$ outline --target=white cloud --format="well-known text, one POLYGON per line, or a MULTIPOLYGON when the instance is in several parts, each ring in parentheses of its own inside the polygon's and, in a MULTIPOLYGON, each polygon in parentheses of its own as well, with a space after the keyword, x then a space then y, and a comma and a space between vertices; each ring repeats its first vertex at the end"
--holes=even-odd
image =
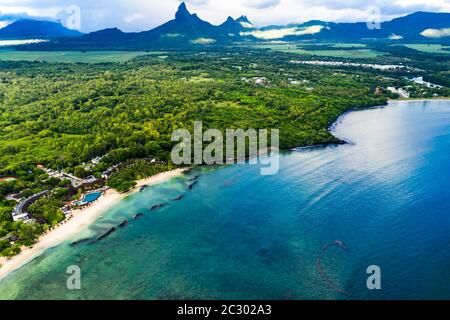
POLYGON ((140 19, 144 19, 146 18, 145 15, 137 13, 135 13, 125 17, 124 20, 125 22, 130 23, 134 22, 135 21, 140 19))
POLYGON ((195 44, 204 44, 204 45, 208 44, 212 44, 216 42, 216 40, 211 38, 200 38, 190 41, 195 44))
MULTIPOLYGON (((244 14, 257 26, 273 24, 284 24, 292 22, 302 22, 315 19, 330 21, 366 21, 368 14, 366 10, 369 4, 380 7, 383 20, 420 10, 425 11, 433 11, 450 12, 450 0, 373 0, 369 3, 365 0, 226 0, 188 0, 187 3, 189 11, 198 13, 201 18, 220 25, 228 16, 238 17, 244 14)), ((147 30, 157 26, 173 18, 176 10, 181 1, 177 0, 39 0, 0 0, 0 21, 2 14, 23 13, 33 16, 50 16, 54 18, 61 17, 61 12, 70 5, 78 5, 81 10, 81 25, 82 31, 91 31, 111 27, 118 27, 125 31, 134 31, 147 30)))
POLYGON ((248 0, 244 3, 247 7, 251 7, 259 9, 264 9, 274 7, 280 4, 281 2, 281 0, 248 0))
POLYGON ((263 30, 265 31, 257 30, 249 32, 241 32, 241 36, 253 36, 259 39, 272 40, 281 39, 287 36, 297 36, 315 34, 320 32, 324 27, 318 25, 314 26, 310 26, 305 28, 296 28, 298 27, 291 28, 277 29, 263 30))
POLYGON ((5 46, 17 46, 31 44, 46 42, 49 40, 33 39, 29 39, 31 40, 0 40, 0 47, 5 46))
POLYGON ((2 16, 14 15, 16 14, 32 16, 43 17, 51 17, 55 18, 57 14, 61 9, 56 6, 41 7, 21 6, 13 5, 15 6, 9 6, 5 5, 4 0, 1 0, 0 7, 0 21, 2 16))
POLYGON ((245 28, 254 28, 254 27, 251 23, 245 22, 240 22, 240 25, 245 28))
POLYGON ((403 36, 394 34, 392 34, 389 36, 389 40, 399 40, 403 39, 403 36))
POLYGON ((421 32, 420 34, 425 37, 430 38, 435 38, 450 37, 450 28, 444 28, 442 29, 427 29, 421 32))

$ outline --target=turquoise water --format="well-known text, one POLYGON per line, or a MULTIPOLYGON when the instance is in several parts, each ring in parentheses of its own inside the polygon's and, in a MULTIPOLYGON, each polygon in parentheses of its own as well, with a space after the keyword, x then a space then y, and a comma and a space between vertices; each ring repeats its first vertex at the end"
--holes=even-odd
POLYGON ((286 152, 282 155, 279 175, 261 177, 258 166, 246 165, 201 169, 130 196, 76 238, 48 251, 0 282, 0 298, 37 299, 199 299, 412 299, 425 298, 450 299, 450 101, 434 101, 430 102, 394 102, 389 107, 349 113, 340 119, 334 130, 336 135, 351 142, 346 145, 286 152), (72 291, 66 289, 66 267, 77 264, 81 269, 82 290, 72 291), (370 265, 380 265, 382 290, 370 292, 366 286, 366 268, 370 265), (94 240, 127 219, 129 223, 99 241, 94 240), (334 288, 325 282, 317 267, 318 256, 324 273, 335 284, 334 288), (323 247, 340 239, 348 249, 343 250, 337 246, 323 247), (95 239, 71 247, 71 241, 86 238, 95 239), (189 191, 190 180, 199 174, 198 183, 189 191), (352 296, 338 292, 338 287, 352 296), (164 207, 150 208, 166 202, 164 207), (145 215, 133 219, 139 212, 145 215))
POLYGON ((100 198, 100 196, 103 194, 100 192, 93 192, 85 195, 81 201, 76 202, 77 205, 82 205, 90 203, 95 201, 100 198))
POLYGON ((93 192, 85 195, 83 199, 84 202, 89 203, 97 200, 101 196, 101 192, 93 192))

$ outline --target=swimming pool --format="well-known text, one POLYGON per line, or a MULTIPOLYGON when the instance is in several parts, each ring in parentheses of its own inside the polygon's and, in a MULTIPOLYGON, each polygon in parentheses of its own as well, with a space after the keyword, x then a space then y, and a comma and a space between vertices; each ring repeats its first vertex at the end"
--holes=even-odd
POLYGON ((92 192, 84 195, 83 199, 74 203, 76 205, 83 205, 96 201, 102 194, 101 192, 97 191, 96 192, 92 192))

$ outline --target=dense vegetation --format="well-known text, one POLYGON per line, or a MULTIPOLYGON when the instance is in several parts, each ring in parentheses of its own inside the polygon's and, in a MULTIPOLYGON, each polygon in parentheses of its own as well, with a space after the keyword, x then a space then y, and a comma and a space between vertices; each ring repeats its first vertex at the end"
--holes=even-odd
POLYGON ((122 168, 109 179, 107 185, 121 192, 127 191, 136 185, 136 180, 140 180, 154 175, 163 172, 168 171, 174 168, 174 165, 158 164, 153 164, 141 159, 134 161, 130 164, 124 164, 123 168, 122 168))
POLYGON ((130 63, 93 65, 64 65, 40 63, 1 63, 0 104, 1 111, 0 126, 1 130, 0 155, 1 174, 22 177, 38 163, 42 163, 51 168, 71 168, 94 157, 103 155, 113 150, 140 150, 136 152, 166 159, 171 148, 170 135, 173 130, 182 127, 190 128, 194 120, 203 120, 206 126, 222 128, 235 127, 255 127, 282 128, 281 140, 284 147, 326 142, 334 140, 326 130, 327 125, 343 111, 349 108, 385 102, 385 98, 372 95, 379 82, 375 76, 369 75, 363 78, 356 74, 337 74, 330 70, 316 70, 312 68, 294 66, 286 60, 277 62, 277 56, 237 55, 229 60, 220 54, 206 56, 197 54, 180 54, 167 61, 161 59, 143 58, 130 63), (243 77, 266 76, 270 81, 268 86, 257 86, 240 81, 243 77), (309 88, 286 84, 287 73, 297 78, 310 80, 309 88), (258 67, 248 67, 253 62, 258 67), (243 67, 241 72, 234 65, 243 67))
POLYGON ((53 226, 64 220, 64 215, 60 209, 63 205, 61 201, 56 197, 43 197, 30 205, 29 210, 30 214, 39 221, 49 226, 53 226))
MULTIPOLYGON (((389 97, 396 97, 386 91, 385 87, 412 85, 403 77, 411 74, 384 72, 367 69, 318 67, 290 63, 299 55, 246 49, 216 52, 179 52, 145 56, 121 63, 81 64, 54 64, 42 62, 0 62, 0 177, 12 177, 16 179, 0 182, 0 239, 8 235, 17 238, 16 246, 11 246, 8 240, 0 240, 0 255, 11 255, 18 250, 18 245, 32 243, 38 233, 64 219, 59 207, 72 195, 66 193, 69 182, 49 177, 38 165, 74 173, 82 178, 91 174, 99 178, 104 170, 115 164, 123 164, 107 183, 122 192, 133 186, 135 180, 171 168, 169 154, 174 144, 170 140, 172 132, 180 127, 192 130, 194 121, 202 120, 204 128, 275 128, 280 129, 280 143, 283 148, 337 142, 326 129, 340 114, 349 109, 384 104, 389 97), (53 190, 52 195, 42 199, 30 206, 29 210, 41 224, 27 224, 12 222, 11 214, 15 201, 5 200, 7 195, 18 192, 22 198, 43 190, 53 190), (98 156, 104 156, 98 165, 87 169, 81 165, 98 156), (166 164, 149 164, 144 158, 156 160, 166 164), (262 79, 260 84, 255 83, 256 76, 262 79)), ((427 60, 409 62, 429 68, 442 84, 449 79, 443 70, 449 62, 433 60, 433 56, 427 55, 427 60)), ((388 62, 400 61, 395 56, 383 57, 388 62)), ((440 95, 448 95, 448 88, 439 90, 440 95)), ((417 96, 426 96, 423 91, 417 90, 417 96)))
POLYGON ((21 245, 32 245, 38 236, 47 227, 38 223, 33 223, 13 222, 11 214, 15 201, 0 200, 0 256, 13 256, 19 252, 21 245), (14 245, 11 243, 14 242, 14 245))

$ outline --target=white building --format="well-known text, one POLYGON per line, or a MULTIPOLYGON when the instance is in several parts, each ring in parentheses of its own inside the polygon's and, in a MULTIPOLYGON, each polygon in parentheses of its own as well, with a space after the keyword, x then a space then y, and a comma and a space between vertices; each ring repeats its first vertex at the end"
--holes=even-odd
POLYGON ((425 87, 432 88, 442 88, 442 86, 431 83, 423 80, 423 77, 416 77, 409 80, 417 84, 427 86, 425 87))
POLYGON ((387 87, 387 90, 392 93, 398 94, 400 98, 408 98, 410 97, 410 93, 402 88, 395 89, 397 88, 393 87, 387 87))
POLYGON ((17 222, 18 221, 25 221, 29 219, 29 217, 28 213, 23 213, 19 214, 13 215, 13 221, 17 222))

